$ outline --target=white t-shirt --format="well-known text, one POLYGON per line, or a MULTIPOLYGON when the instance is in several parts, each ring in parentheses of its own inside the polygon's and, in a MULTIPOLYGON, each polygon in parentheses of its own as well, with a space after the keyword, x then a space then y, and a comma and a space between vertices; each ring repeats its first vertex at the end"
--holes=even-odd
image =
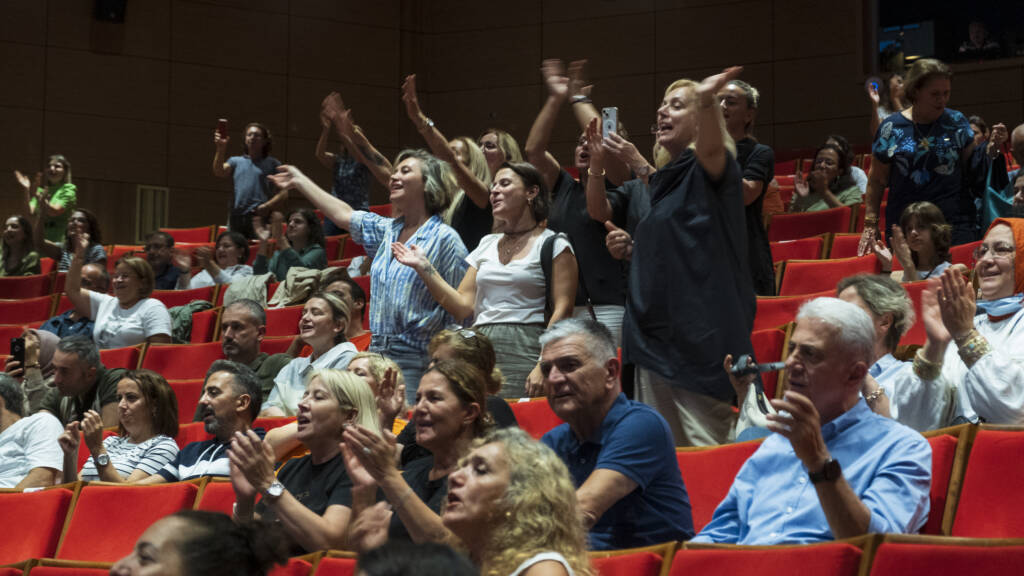
POLYGON ((333 347, 314 361, 309 357, 299 357, 294 359, 282 368, 274 380, 275 384, 268 397, 261 407, 261 411, 274 407, 281 409, 288 416, 295 416, 297 412, 297 405, 306 389, 306 378, 308 374, 316 370, 329 369, 345 370, 352 358, 358 351, 352 343, 346 341, 333 347))
MULTIPOLYGON (((469 265, 477 270, 476 281, 477 286, 474 310, 474 325, 501 323, 543 324, 546 298, 545 280, 541 264, 541 250, 545 240, 556 233, 545 229, 534 241, 526 257, 503 264, 499 261, 498 242, 503 234, 492 234, 484 236, 475 250, 467 256, 466 260, 469 265)), ((567 249, 572 254, 572 247, 563 237, 555 240, 552 261, 567 249)))
POLYGON ((51 468, 60 472, 63 468, 63 452, 58 443, 58 437, 65 431, 58 418, 47 412, 41 412, 22 418, 0 433, 0 488, 13 488, 26 477, 32 469, 42 467, 51 468))
POLYGON ((88 292, 90 300, 91 317, 94 321, 93 340, 100 349, 118 348, 142 343, 149 337, 162 334, 171 336, 171 318, 165 305, 158 300, 150 298, 142 299, 130 308, 126 309, 121 307, 116 297, 91 291, 88 292))
POLYGON ((253 269, 250 265, 241 264, 222 269, 215 280, 206 269, 202 270, 190 279, 189 278, 187 289, 194 289, 212 286, 216 284, 230 284, 234 279, 251 276, 253 275, 253 269))
POLYGON ((560 563, 565 569, 569 576, 574 576, 574 572, 569 565, 567 560, 560 553, 551 551, 553 552, 542 552, 537 554, 521 563, 510 576, 518 576, 537 563, 550 560, 560 563))

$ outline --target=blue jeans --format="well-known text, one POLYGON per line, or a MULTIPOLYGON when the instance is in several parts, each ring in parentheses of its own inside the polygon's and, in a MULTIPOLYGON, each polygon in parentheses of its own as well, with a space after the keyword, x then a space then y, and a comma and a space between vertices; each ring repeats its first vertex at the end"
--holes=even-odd
POLYGON ((405 381, 406 389, 406 400, 410 407, 414 405, 419 382, 424 372, 428 361, 426 352, 413 347, 393 336, 373 334, 369 351, 379 353, 394 361, 400 368, 405 381))

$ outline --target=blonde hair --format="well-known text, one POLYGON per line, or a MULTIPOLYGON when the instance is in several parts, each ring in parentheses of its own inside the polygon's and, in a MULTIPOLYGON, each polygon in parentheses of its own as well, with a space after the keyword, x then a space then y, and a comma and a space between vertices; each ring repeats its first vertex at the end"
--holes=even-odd
POLYGON ((339 404, 339 409, 344 410, 348 409, 357 411, 355 423, 368 429, 379 435, 381 431, 375 395, 367 382, 355 374, 346 371, 333 369, 314 370, 307 379, 307 386, 317 377, 339 404))
POLYGON ((486 130, 481 134, 481 138, 488 134, 495 134, 498 146, 503 152, 505 156, 505 161, 512 162, 523 162, 523 157, 517 142, 508 132, 501 130, 492 128, 486 130))
POLYGON ((485 378, 485 387, 488 394, 498 394, 504 382, 504 378, 500 369, 496 364, 496 354, 492 343, 487 336, 479 332, 467 329, 444 329, 431 339, 428 346, 428 352, 431 356, 442 346, 449 346, 457 359, 473 365, 481 371, 485 378))
POLYGON ((399 366, 392 360, 376 352, 362 351, 353 356, 349 363, 350 366, 354 361, 366 358, 370 375, 379 383, 383 382, 388 369, 392 370, 394 375, 395 387, 398 388, 405 385, 404 376, 399 366))
MULTIPOLYGON (((687 90, 686 101, 686 106, 697 106, 696 97, 696 91, 700 84, 698 82, 688 79, 678 79, 670 84, 666 89, 664 93, 666 97, 672 92, 681 88, 687 90)), ((720 107, 717 107, 717 113, 718 121, 722 135, 723 144, 735 159, 736 153, 735 143, 727 131, 720 111, 720 107)), ((654 154, 654 165, 659 169, 667 165, 675 160, 665 148, 655 143, 654 154)), ((695 139, 689 144, 688 148, 695 148, 697 139, 699 139, 699 132, 695 139)))
MULTIPOLYGON (((468 163, 467 167, 472 174, 489 190, 491 185, 491 177, 485 156, 477 143, 470 138, 465 136, 461 136, 453 139, 450 144, 457 142, 461 144, 465 147, 468 158, 468 163)), ((465 196, 465 192, 459 187, 450 205, 444 215, 444 222, 450 225, 455 211, 465 196)))
POLYGON ((577 576, 590 576, 592 572, 587 551, 585 533, 577 503, 576 490, 565 464, 555 452, 520 429, 513 427, 493 431, 483 438, 474 442, 474 448, 493 443, 502 444, 509 471, 509 484, 504 496, 494 504, 493 508, 497 522, 488 539, 481 561, 481 575, 508 575, 525 560, 541 552, 552 551, 561 553, 577 576))

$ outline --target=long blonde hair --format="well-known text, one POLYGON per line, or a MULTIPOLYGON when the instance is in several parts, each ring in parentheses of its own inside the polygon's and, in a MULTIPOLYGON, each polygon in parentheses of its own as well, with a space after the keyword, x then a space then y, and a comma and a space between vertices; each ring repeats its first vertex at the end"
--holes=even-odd
POLYGON ((497 429, 474 443, 474 448, 496 442, 503 446, 510 476, 508 487, 504 496, 493 505, 496 517, 505 521, 498 521, 490 535, 481 558, 481 574, 503 576, 511 573, 524 561, 541 552, 549 551, 561 553, 577 576, 590 576, 592 572, 586 545, 586 537, 578 507, 575 488, 566 466, 559 456, 547 446, 535 440, 519 428, 497 429))
POLYGON ((357 414, 355 423, 371 430, 376 434, 380 435, 381 431, 375 395, 367 382, 353 373, 341 370, 331 369, 313 371, 308 377, 307 384, 317 377, 336 400, 341 410, 355 410, 357 414))
MULTIPOLYGON (((489 190, 491 185, 491 176, 486 159, 477 143, 470 138, 465 136, 461 136, 453 139, 450 143, 460 142, 465 148, 469 158, 468 166, 469 171, 484 185, 485 189, 489 190)), ((444 220, 446 224, 451 224, 454 213, 457 207, 465 196, 465 192, 459 188, 444 215, 444 220)))
MULTIPOLYGON (((665 98, 673 91, 683 88, 687 90, 687 106, 699 106, 696 93, 699 83, 689 79, 678 79, 670 84, 664 92, 665 98)), ((656 143, 653 150, 655 167, 660 169, 675 160, 665 148, 656 143)), ((724 145, 732 154, 735 159, 736 153, 735 142, 728 133, 719 107, 717 115, 724 145)), ((696 142, 699 137, 699 132, 687 148, 696 148, 696 142)))

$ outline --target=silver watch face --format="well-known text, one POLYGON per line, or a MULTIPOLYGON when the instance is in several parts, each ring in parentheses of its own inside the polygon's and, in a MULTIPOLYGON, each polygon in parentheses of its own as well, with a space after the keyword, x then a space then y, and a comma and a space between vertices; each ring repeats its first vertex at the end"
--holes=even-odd
POLYGON ((266 490, 267 495, 273 497, 278 497, 282 494, 284 490, 284 485, 277 481, 274 481, 266 490))
POLYGON ((96 456, 96 463, 101 466, 105 466, 109 464, 109 457, 106 453, 96 456))

